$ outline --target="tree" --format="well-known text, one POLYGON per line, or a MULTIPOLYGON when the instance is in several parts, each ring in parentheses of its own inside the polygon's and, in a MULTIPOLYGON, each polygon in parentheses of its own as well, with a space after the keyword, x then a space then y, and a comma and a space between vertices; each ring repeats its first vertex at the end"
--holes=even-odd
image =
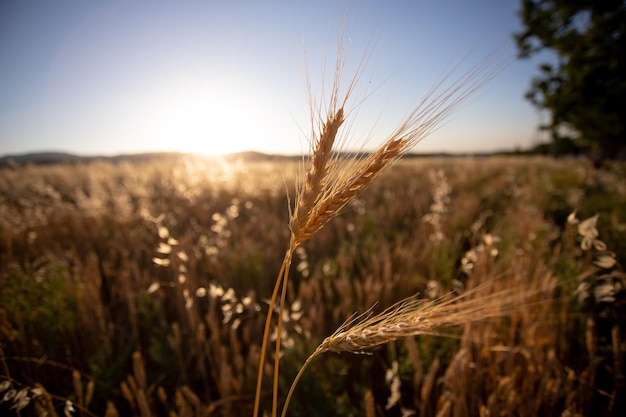
POLYGON ((515 35, 521 57, 528 57, 544 50, 551 50, 557 55, 556 62, 541 64, 540 70, 541 75, 534 78, 526 97, 537 107, 551 112, 551 122, 542 128, 549 129, 555 143, 570 142, 580 149, 594 156, 597 162, 616 158, 623 149, 626 135, 626 2, 622 0, 523 0, 519 15, 525 28, 522 32, 515 35))

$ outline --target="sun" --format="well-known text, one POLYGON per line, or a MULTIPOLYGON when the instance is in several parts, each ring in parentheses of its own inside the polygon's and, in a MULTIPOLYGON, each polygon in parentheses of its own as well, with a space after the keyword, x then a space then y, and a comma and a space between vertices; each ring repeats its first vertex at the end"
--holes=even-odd
POLYGON ((249 121, 250 115, 242 114, 231 102, 213 102, 209 100, 203 101, 189 102, 177 109, 173 109, 165 124, 163 132, 167 142, 178 151, 215 155, 245 151, 255 149, 255 128, 249 121))
POLYGON ((161 107, 154 122, 156 129, 155 133, 161 148, 180 152, 210 155, 218 155, 253 150, 262 151, 264 130, 263 121, 255 111, 254 98, 230 92, 216 94, 214 90, 213 91, 189 92, 171 95, 161 102, 161 107))

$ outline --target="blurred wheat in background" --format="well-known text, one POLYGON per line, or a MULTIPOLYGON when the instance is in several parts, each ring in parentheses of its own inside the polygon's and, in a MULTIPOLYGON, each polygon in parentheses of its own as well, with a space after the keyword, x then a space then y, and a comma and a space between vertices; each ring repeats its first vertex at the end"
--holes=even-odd
MULTIPOLYGON (((409 336, 378 348, 357 344, 336 345, 367 351, 365 356, 329 352, 316 358, 303 374, 289 406, 289 415, 409 415, 593 415, 596 410, 618 410, 623 379, 624 251, 625 211, 624 166, 616 164, 598 171, 575 160, 555 160, 536 157, 408 159, 394 166, 346 206, 343 214, 317 233, 294 255, 280 336, 273 330, 269 344, 282 341, 280 399, 312 351, 356 312, 378 314, 404 298, 420 294, 408 312, 428 306, 450 293, 467 294, 486 284, 514 296, 535 287, 554 295, 550 303, 532 303, 502 318, 444 327, 445 338, 431 334, 409 336)), ((296 171, 298 162, 227 163, 182 156, 138 164, 97 164, 20 167, 0 171, 1 218, 0 366, 0 406, 5 414, 36 415, 251 415, 263 325, 278 268, 277 253, 286 252, 290 234, 283 174, 296 171)), ((270 392, 262 390, 262 405, 269 408, 270 392)), ((344 339, 360 322, 341 329, 344 339)))

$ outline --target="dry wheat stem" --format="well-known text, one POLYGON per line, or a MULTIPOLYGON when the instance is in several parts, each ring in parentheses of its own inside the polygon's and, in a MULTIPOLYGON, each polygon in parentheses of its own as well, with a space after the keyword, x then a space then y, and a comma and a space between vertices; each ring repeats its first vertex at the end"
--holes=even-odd
POLYGON ((304 373, 305 370, 313 359, 323 352, 316 350, 313 354, 309 356, 302 366, 300 367, 299 371, 294 380, 287 395, 285 402, 282 409, 281 417, 285 417, 290 402, 294 392, 297 384, 304 373))
MULTIPOLYGON (((279 292, 282 287, 277 320, 272 407, 272 416, 276 416, 277 408, 278 382, 282 327, 282 318, 285 302, 292 256, 294 251, 306 239, 301 239, 301 227, 309 222, 310 212, 317 204, 326 187, 330 161, 333 159, 333 150, 339 130, 345 120, 344 107, 362 73, 367 60, 367 54, 363 55, 355 74, 349 83, 342 100, 339 100, 343 68, 343 32, 340 38, 334 77, 330 95, 329 105, 324 122, 320 122, 319 134, 313 129, 312 136, 316 138, 310 152, 308 168, 304 184, 297 194, 295 206, 290 215, 290 224, 291 236, 289 246, 275 284, 267 315, 262 344, 253 415, 258 416, 260 404, 260 395, 263 376, 263 370, 273 313, 279 292)), ((323 113, 313 97, 309 83, 307 82, 312 121, 319 120, 317 116, 323 113)))
POLYGON ((288 253, 289 255, 289 259, 286 267, 284 271, 281 296, 279 306, 277 325, 277 336, 275 350, 274 370, 273 379, 273 388, 272 409, 277 411, 278 399, 279 369, 280 365, 280 354, 281 348, 283 316, 286 297, 289 274, 289 268, 291 264, 292 255, 295 248, 291 246, 288 253))
MULTIPOLYGON (((262 342, 260 354, 259 367, 257 378, 255 397, 253 416, 257 416, 259 411, 260 403, 260 399, 265 361, 271 326, 272 315, 280 287, 283 282, 285 271, 288 270, 291 264, 292 252, 290 248, 285 255, 279 272, 277 278, 269 305, 269 310, 266 317, 264 332, 264 336, 262 342)), ((278 358, 275 359, 277 362, 278 358)))

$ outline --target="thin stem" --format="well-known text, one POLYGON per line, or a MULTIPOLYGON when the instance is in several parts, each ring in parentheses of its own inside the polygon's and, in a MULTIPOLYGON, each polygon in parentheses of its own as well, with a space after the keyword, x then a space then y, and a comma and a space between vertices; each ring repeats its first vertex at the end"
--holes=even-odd
POLYGON ((286 415, 289 404, 294 392, 295 392, 295 388, 301 377, 304 373, 305 370, 311 361, 321 353, 324 351, 318 348, 312 355, 310 355, 301 367, 293 382, 292 383, 288 393, 282 410, 281 417, 285 417, 286 415))
POLYGON ((272 316, 278 293, 280 287, 286 270, 291 262, 291 253, 289 250, 285 255, 279 272, 277 278, 270 302, 265 324, 261 349, 260 356, 255 397, 253 416, 254 417, 258 416, 260 405, 260 399, 263 376, 263 372, 269 337, 272 316))
POLYGON ((291 254, 293 250, 291 247, 287 253, 290 255, 284 271, 282 283, 282 290, 279 308, 279 313, 277 325, 276 342, 274 366, 273 385, 272 416, 272 417, 276 417, 278 409, 278 394, 279 376, 280 358, 283 315, 285 301, 288 283, 290 264, 291 266, 291 254))

